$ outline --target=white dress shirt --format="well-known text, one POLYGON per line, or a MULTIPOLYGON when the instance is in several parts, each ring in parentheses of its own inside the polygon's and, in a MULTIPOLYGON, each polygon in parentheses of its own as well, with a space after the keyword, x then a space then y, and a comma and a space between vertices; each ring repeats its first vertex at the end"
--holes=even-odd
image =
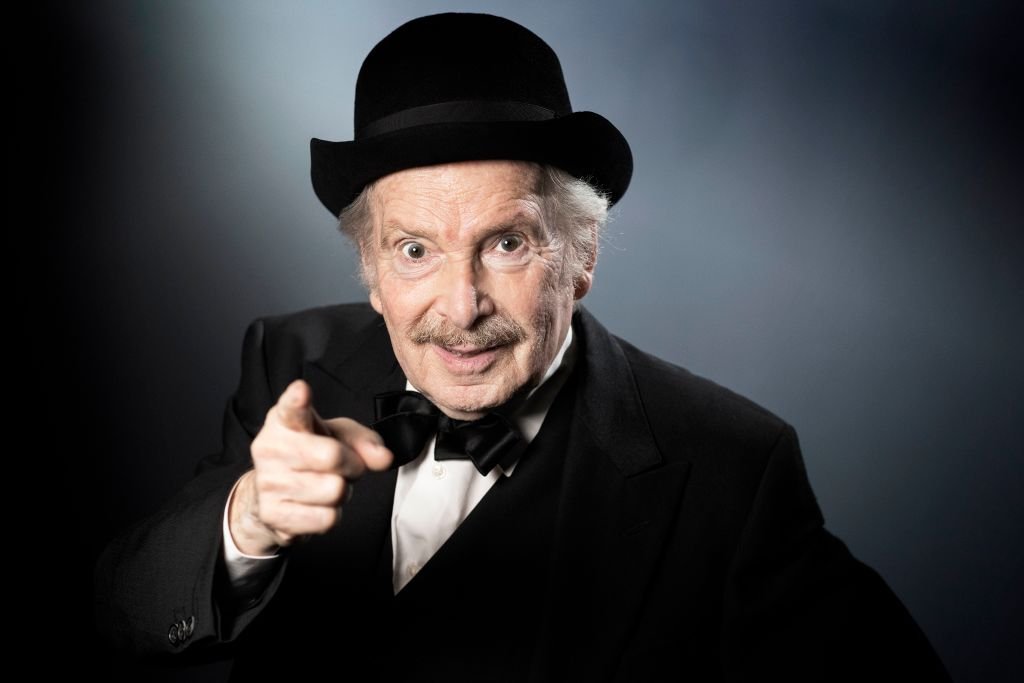
MULTIPOLYGON (((432 437, 419 457, 399 468, 391 522, 391 536, 393 552, 393 589, 396 594, 408 583, 466 518, 500 476, 512 476, 515 464, 506 470, 497 465, 488 475, 480 475, 471 460, 434 460, 435 437, 432 437)), ((535 438, 555 397, 567 378, 573 362, 571 349, 573 334, 570 326, 561 347, 538 385, 528 395, 521 406, 511 417, 513 424, 528 443, 535 438)), ((280 563, 280 555, 260 556, 245 555, 236 547, 229 530, 228 511, 234 492, 233 488, 226 505, 223 520, 224 557, 233 592, 239 601, 258 595, 269 582, 280 563)), ((408 380, 407 390, 418 391, 408 380)))

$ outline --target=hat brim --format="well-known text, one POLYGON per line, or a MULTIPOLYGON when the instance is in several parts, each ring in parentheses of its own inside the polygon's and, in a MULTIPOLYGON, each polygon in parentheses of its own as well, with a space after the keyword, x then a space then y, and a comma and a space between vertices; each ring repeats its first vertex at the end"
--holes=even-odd
POLYGON ((366 185, 382 177, 404 169, 459 161, 508 159, 532 161, 554 165, 577 177, 585 179, 607 193, 612 204, 620 200, 629 185, 633 164, 630 148, 622 134, 605 118, 595 113, 583 111, 544 121, 504 122, 438 123, 407 128, 362 140, 336 142, 311 139, 311 172, 314 192, 334 217, 354 200, 366 185))

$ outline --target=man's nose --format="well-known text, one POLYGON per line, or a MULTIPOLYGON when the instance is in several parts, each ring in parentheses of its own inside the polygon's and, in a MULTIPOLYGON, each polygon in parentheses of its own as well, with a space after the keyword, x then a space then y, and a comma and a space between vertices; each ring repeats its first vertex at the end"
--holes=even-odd
POLYGON ((483 289, 484 279, 480 265, 475 258, 450 259, 444 266, 440 292, 436 304, 437 312, 446 317, 453 324, 462 329, 471 329, 479 318, 493 313, 493 302, 483 289))

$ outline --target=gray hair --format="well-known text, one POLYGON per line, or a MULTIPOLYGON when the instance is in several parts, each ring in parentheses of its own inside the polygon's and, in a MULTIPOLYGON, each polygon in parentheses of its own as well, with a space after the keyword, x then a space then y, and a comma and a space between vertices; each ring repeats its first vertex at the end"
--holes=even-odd
MULTIPOLYGON (((608 218, 609 196, 586 181, 575 177, 555 166, 539 164, 540 172, 538 194, 541 201, 546 233, 565 246, 567 261, 574 285, 580 280, 596 258, 600 238, 608 218)), ((376 277, 371 259, 366 257, 371 253, 373 234, 373 197, 376 181, 364 188, 357 198, 338 214, 338 228, 359 250, 361 267, 360 276, 365 286, 372 291, 375 285, 376 277)))

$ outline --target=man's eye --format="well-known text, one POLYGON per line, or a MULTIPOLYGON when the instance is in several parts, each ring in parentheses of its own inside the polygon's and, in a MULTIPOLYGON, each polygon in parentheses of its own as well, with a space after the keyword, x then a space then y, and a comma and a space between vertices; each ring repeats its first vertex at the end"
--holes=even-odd
POLYGON ((509 253, 515 252, 523 244, 523 240, 519 237, 514 235, 506 235, 499 240, 498 245, 499 250, 509 253))
POLYGON ((401 251, 404 256, 410 259, 415 260, 423 258, 426 252, 425 248, 422 244, 415 242, 408 242, 401 246, 401 251))

